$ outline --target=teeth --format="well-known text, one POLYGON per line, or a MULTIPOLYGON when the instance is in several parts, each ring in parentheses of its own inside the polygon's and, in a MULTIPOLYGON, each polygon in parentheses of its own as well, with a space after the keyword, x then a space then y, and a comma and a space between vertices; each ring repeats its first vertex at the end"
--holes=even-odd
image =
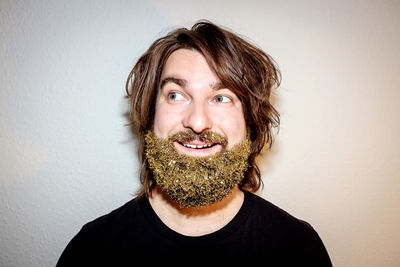
POLYGON ((213 145, 199 145, 195 146, 197 145, 183 144, 183 146, 190 148, 198 149, 207 148, 211 147, 213 145))

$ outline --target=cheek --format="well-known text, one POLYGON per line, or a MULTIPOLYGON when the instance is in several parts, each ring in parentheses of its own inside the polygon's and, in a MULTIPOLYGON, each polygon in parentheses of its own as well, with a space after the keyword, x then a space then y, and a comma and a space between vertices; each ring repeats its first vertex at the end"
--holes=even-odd
POLYGON ((241 110, 234 110, 234 111, 219 113, 219 115, 217 119, 219 127, 223 132, 233 143, 237 143, 245 139, 247 134, 245 121, 243 113, 241 110))
POLYGON ((179 122, 179 117, 177 113, 172 110, 168 108, 166 108, 166 105, 161 104, 157 104, 155 114, 153 127, 153 131, 155 135, 161 138, 167 138, 177 126, 179 122))
POLYGON ((156 110, 154 120, 153 130, 156 136, 163 138, 165 138, 168 130, 167 127, 168 126, 166 122, 168 121, 167 119, 169 116, 159 108, 156 108, 156 110))

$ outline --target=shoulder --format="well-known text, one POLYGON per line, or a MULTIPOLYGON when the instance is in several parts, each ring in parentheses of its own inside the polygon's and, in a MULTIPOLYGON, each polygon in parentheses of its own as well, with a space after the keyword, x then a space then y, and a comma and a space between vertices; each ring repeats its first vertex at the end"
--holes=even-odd
POLYGON ((102 266, 104 262, 106 253, 112 253, 116 244, 120 243, 121 236, 125 236, 130 233, 128 229, 137 229, 135 225, 146 224, 142 216, 140 216, 140 205, 141 199, 133 199, 120 207, 84 225, 78 233, 73 237, 64 250, 56 266, 94 266, 94 262, 99 263, 95 265, 102 266))
POLYGON ((83 233, 87 233, 107 231, 110 229, 114 229, 116 225, 123 226, 130 223, 134 219, 138 217, 140 213, 140 205, 141 199, 132 199, 123 205, 114 210, 109 213, 97 218, 96 219, 85 224, 82 228, 80 232, 83 233))
POLYGON ((328 254, 322 241, 315 229, 307 222, 295 217, 272 203, 252 193, 246 193, 254 204, 248 220, 250 224, 249 227, 254 227, 263 240, 280 255, 281 254, 299 262, 305 262, 312 263, 319 262, 323 266, 330 266, 330 262, 328 254))
POLYGON ((252 193, 246 192, 245 194, 247 195, 252 203, 252 215, 256 216, 261 221, 262 221, 265 226, 271 227, 282 226, 280 227, 301 228, 312 229, 311 225, 305 221, 302 220, 295 217, 279 207, 265 199, 259 196, 252 193))
POLYGON ((262 225, 261 231, 269 236, 273 235, 280 240, 288 240, 292 243, 294 238, 298 240, 305 239, 314 239, 318 236, 315 230, 309 223, 290 214, 286 211, 266 200, 261 197, 251 193, 248 193, 253 202, 253 207, 251 215, 252 220, 256 220, 254 223, 262 225))

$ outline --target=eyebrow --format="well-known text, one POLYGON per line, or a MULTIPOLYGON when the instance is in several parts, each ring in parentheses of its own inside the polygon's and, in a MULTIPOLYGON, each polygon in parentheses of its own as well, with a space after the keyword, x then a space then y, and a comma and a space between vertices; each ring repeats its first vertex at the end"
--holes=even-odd
MULTIPOLYGON (((180 86, 181 87, 186 88, 188 83, 187 80, 171 76, 166 76, 168 77, 163 78, 160 83, 160 89, 161 89, 168 83, 174 83, 180 86)), ((215 83, 210 83, 209 85, 213 90, 217 90, 221 89, 226 88, 223 84, 222 82, 217 82, 215 83)))
POLYGON ((211 83, 210 86, 213 90, 217 90, 226 88, 226 87, 222 82, 219 82, 215 83, 211 83))
POLYGON ((161 80, 160 87, 161 90, 167 83, 174 83, 180 86, 185 88, 187 84, 187 81, 184 79, 174 77, 170 76, 168 76, 161 80))

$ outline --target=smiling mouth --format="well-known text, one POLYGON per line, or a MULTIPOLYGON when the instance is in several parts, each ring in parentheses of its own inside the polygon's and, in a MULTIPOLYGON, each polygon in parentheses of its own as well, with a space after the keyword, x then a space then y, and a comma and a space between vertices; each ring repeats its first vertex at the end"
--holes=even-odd
POLYGON ((181 145, 188 148, 197 149, 201 149, 210 148, 218 144, 215 143, 213 144, 195 145, 187 144, 179 142, 177 142, 181 145))
POLYGON ((227 139, 221 135, 208 131, 206 131, 200 134, 196 134, 191 131, 181 131, 168 137, 170 142, 175 143, 175 148, 179 151, 184 154, 194 155, 198 155, 202 156, 215 153, 220 151, 224 149, 227 144, 227 139))

